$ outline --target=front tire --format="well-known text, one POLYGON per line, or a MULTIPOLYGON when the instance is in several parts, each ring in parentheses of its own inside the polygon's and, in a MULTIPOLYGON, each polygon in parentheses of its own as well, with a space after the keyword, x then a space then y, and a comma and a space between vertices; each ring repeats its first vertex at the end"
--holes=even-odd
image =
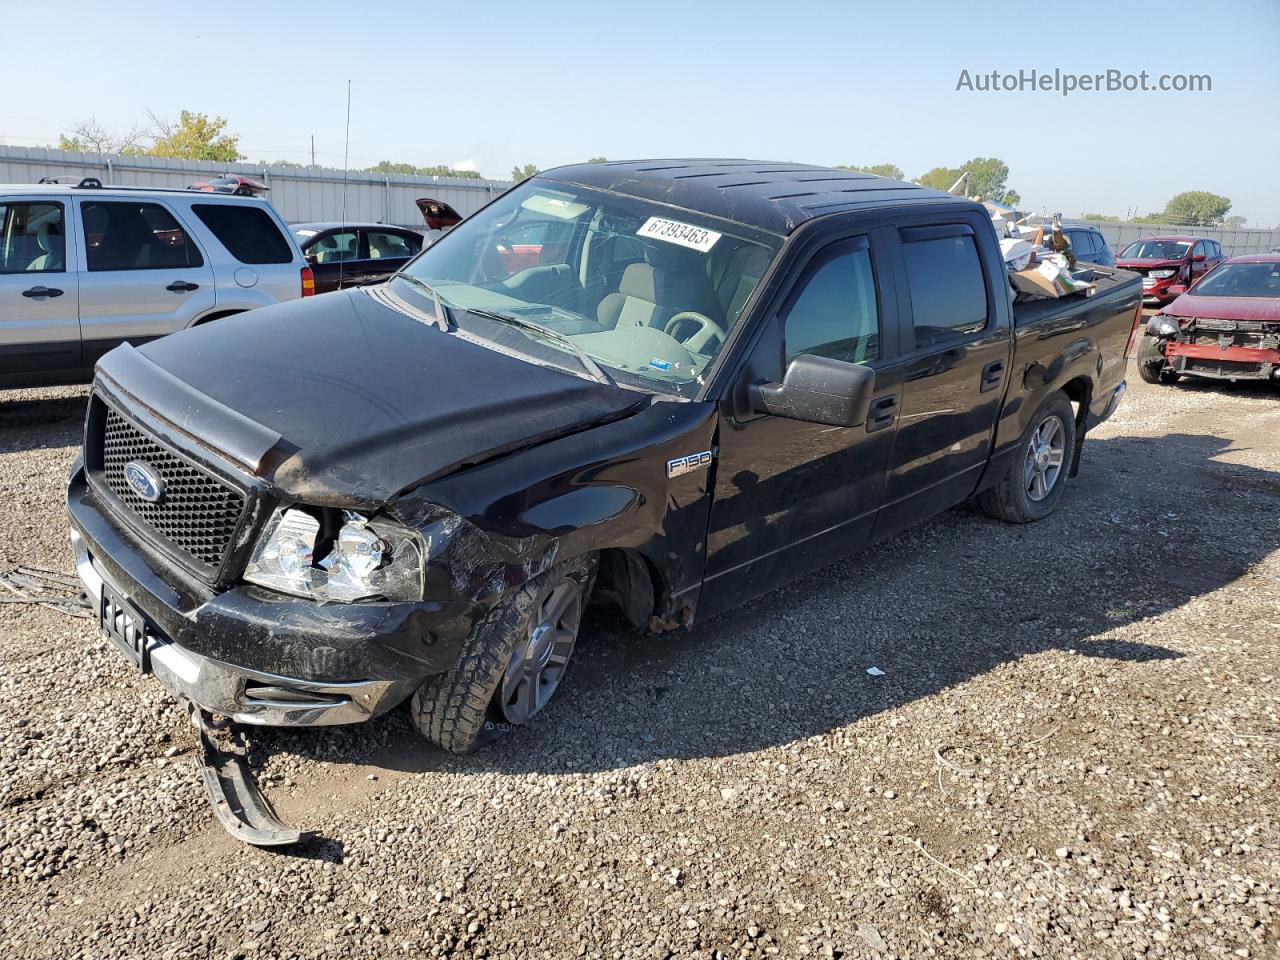
POLYGON ((1066 395, 1058 391, 1043 402, 1024 432, 1004 474, 996 484, 979 494, 978 505, 987 515, 1012 523, 1027 523, 1043 519, 1054 510, 1064 490, 1074 454, 1076 428, 1074 410, 1066 395))
POLYGON ((465 642, 458 663, 448 671, 428 679, 413 696, 410 707, 413 724, 421 735, 452 753, 467 754, 499 737, 513 726, 527 723, 547 704, 565 677, 576 642, 581 616, 596 573, 597 557, 588 554, 552 567, 494 606, 475 626, 465 642))
POLYGON ((1140 362, 1138 366, 1139 377, 1146 383, 1156 385, 1169 385, 1175 383, 1181 375, 1169 370, 1165 361, 1140 362))

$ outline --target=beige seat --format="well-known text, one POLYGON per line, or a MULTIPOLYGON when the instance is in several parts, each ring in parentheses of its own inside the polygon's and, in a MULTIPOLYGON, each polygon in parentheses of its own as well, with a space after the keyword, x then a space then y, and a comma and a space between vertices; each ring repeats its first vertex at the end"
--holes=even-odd
POLYGON ((46 221, 39 224, 35 236, 36 246, 41 252, 27 265, 27 271, 59 271, 64 268, 65 258, 65 246, 59 223, 46 221))
POLYGON ((706 276, 690 251, 674 248, 670 251, 647 246, 645 252, 645 262, 631 264, 624 269, 617 291, 606 296, 599 304, 596 317, 604 328, 613 329, 622 326, 645 326, 663 329, 672 316, 683 311, 709 312, 716 302, 706 276))

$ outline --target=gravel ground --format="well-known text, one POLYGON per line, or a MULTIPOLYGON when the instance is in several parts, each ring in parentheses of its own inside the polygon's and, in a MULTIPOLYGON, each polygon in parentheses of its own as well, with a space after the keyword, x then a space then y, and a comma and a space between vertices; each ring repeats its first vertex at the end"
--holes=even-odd
MULTIPOLYGON (((1280 652, 1280 391, 1199 384, 1149 388, 1132 375, 1125 405, 1087 444, 1083 471, 1051 519, 1014 528, 961 509, 688 633, 646 638, 603 612, 590 617, 575 674, 539 721, 473 758, 451 758, 415 740, 401 711, 361 728, 258 735, 254 757, 282 817, 319 835, 296 853, 254 851, 215 826, 194 774, 192 730, 154 680, 135 677, 89 623, 39 608, 0 604, 6 628, 0 646, 0 956, 73 958, 469 956, 562 957, 1272 957, 1280 955, 1280 652)), ((69 571, 61 486, 79 436, 84 389, 11 392, 0 400, 0 568, 22 562, 69 571)))

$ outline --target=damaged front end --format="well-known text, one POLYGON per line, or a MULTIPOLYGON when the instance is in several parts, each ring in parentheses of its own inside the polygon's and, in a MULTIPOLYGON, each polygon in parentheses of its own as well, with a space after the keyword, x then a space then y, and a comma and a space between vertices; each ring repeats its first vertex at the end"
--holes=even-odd
POLYGON ((1280 381, 1280 323, 1260 321, 1194 318, 1181 323, 1177 332, 1168 338, 1163 348, 1163 355, 1170 372, 1218 379, 1247 379, 1280 381))

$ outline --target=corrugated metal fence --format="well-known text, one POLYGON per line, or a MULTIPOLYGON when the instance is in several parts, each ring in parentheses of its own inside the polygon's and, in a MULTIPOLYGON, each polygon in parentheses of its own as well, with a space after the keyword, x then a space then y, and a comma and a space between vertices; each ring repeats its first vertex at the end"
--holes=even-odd
POLYGON ((1077 225, 1087 224, 1097 228, 1117 254, 1134 241, 1150 236, 1189 235, 1214 239, 1220 243, 1228 256, 1263 253, 1280 246, 1280 229, 1188 227, 1184 225, 1104 221, 1090 221, 1064 218, 1064 222, 1077 225))
MULTIPOLYGON (((0 145, 0 183, 34 183, 45 177, 54 177, 65 183, 73 183, 84 177, 98 177, 104 184, 177 188, 227 172, 250 176, 271 186, 267 198, 288 222, 339 220, 343 213, 344 174, 341 170, 316 167, 280 167, 249 164, 214 164, 164 158, 108 156, 47 149, 0 145)), ((346 220, 380 222, 422 229, 423 221, 414 201, 420 197, 431 197, 449 204, 466 217, 511 186, 510 182, 477 179, 386 175, 351 170, 346 177, 346 220)))

